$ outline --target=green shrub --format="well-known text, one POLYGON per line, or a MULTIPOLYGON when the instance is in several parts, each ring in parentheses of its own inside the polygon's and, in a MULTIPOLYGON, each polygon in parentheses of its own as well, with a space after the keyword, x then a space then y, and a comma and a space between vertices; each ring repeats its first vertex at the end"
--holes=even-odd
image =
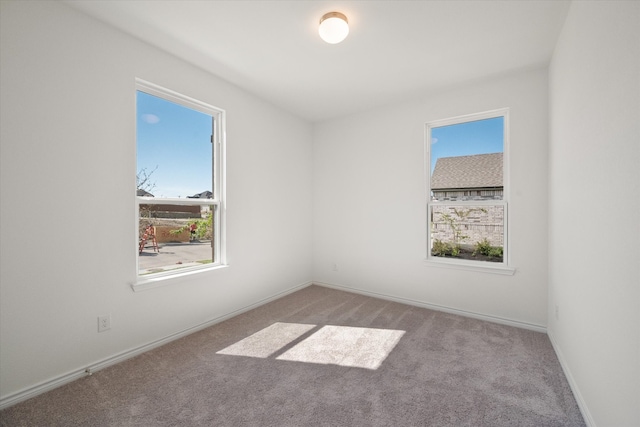
POLYGON ((433 244, 431 255, 440 257, 451 256, 455 257, 459 256, 461 248, 459 244, 452 244, 447 242, 443 242, 441 239, 436 239, 433 244))
MULTIPOLYGON (((213 217, 211 212, 208 213, 206 218, 194 220, 192 223, 196 225, 195 234, 196 239, 211 239, 212 235, 213 227, 212 229, 213 221, 213 217)), ((175 230, 171 230, 169 234, 178 234, 182 232, 190 229, 190 224, 187 224, 175 230)))
POLYGON ((472 255, 474 256, 478 254, 487 255, 491 249, 491 245, 487 238, 484 238, 482 241, 476 242, 474 251, 472 255))
POLYGON ((492 247, 489 252, 487 256, 499 258, 503 257, 503 247, 492 247))
POLYGON ((483 240, 476 243, 474 251, 472 255, 475 256, 479 254, 491 257, 495 257, 498 258, 503 256, 503 248, 498 246, 491 246, 490 242, 485 237, 483 240))
POLYGON ((437 256, 443 257, 451 253, 451 245, 438 239, 436 239, 433 244, 432 251, 432 255, 437 256))

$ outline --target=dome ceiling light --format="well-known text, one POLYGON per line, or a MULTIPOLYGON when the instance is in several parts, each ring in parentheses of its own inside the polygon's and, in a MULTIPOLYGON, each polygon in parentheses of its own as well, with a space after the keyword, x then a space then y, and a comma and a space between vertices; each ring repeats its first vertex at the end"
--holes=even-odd
POLYGON ((322 16, 320 20, 319 33, 320 37, 326 42, 330 44, 336 44, 342 42, 347 36, 349 32, 349 28, 347 18, 345 15, 339 12, 329 12, 322 16))

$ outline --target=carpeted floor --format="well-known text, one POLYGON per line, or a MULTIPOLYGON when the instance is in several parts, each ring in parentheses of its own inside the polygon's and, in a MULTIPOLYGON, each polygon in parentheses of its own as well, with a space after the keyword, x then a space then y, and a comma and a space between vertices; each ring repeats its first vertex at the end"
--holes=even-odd
POLYGON ((581 414, 547 336, 539 333, 315 286, 311 286, 273 302, 72 383, 1 411, 0 426, 403 426, 585 426, 581 414))

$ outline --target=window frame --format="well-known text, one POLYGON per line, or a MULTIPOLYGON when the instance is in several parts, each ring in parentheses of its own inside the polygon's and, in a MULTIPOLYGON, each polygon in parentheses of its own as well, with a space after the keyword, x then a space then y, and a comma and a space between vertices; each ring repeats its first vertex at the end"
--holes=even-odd
POLYGON ((499 109, 430 121, 425 124, 425 157, 424 162, 425 168, 426 228, 426 256, 425 261, 427 265, 432 266, 498 274, 511 275, 515 274, 515 269, 511 264, 510 220, 509 215, 509 198, 510 190, 509 179, 510 175, 509 158, 509 108, 501 108, 499 109), (431 151, 432 129, 441 127, 494 118, 503 117, 503 195, 501 200, 433 201, 431 197, 431 151), (432 240, 432 208, 436 206, 503 206, 503 262, 495 262, 479 261, 450 258, 438 257, 431 254, 432 240))
MULTIPOLYGON (((212 263, 161 272, 141 276, 139 272, 139 252, 136 248, 135 279, 132 285, 134 291, 147 289, 168 284, 174 279, 227 266, 226 247, 226 208, 225 204, 226 194, 225 178, 226 114, 224 110, 141 79, 136 78, 135 87, 135 93, 142 92, 208 115, 213 118, 212 141, 212 188, 213 198, 209 199, 174 198, 158 198, 135 195, 135 229, 136 247, 138 247, 140 205, 180 205, 195 206, 210 205, 213 215, 212 263)), ((134 109, 137 115, 137 101, 134 109)))

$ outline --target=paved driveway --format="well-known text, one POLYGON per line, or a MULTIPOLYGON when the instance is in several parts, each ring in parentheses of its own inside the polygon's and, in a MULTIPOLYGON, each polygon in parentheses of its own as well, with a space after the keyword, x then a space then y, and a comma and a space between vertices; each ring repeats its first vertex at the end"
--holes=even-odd
POLYGON ((212 259, 212 252, 211 241, 206 240, 184 243, 159 243, 159 252, 155 252, 151 246, 148 244, 139 256, 139 273, 142 274, 154 272, 174 269, 191 265, 195 265, 200 261, 212 259))

